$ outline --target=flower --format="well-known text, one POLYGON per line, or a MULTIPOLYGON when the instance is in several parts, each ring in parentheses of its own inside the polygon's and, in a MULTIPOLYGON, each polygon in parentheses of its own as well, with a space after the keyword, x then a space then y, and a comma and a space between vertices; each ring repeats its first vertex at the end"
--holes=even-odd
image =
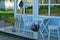
POLYGON ((31 27, 32 30, 36 32, 40 31, 39 30, 39 25, 35 24, 34 23, 31 27))

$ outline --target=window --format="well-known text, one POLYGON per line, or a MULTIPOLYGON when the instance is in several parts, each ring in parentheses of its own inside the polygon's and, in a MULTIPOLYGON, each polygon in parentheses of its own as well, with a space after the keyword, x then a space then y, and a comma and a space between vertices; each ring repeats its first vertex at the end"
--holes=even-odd
POLYGON ((27 4, 32 4, 33 2, 32 1, 34 0, 25 0, 24 3, 27 4))
POLYGON ((54 1, 51 0, 50 3, 51 3, 50 8, 50 15, 53 16, 60 16, 60 0, 52 0, 54 1))
POLYGON ((17 13, 19 14, 23 14, 23 10, 25 9, 19 7, 20 0, 17 0, 17 4, 16 2, 17 6, 16 4, 17 8, 17 13))
POLYGON ((48 2, 48 0, 38 0, 39 4, 47 4, 48 2))
POLYGON ((9 0, 4 0, 7 1, 9 0))
POLYGON ((48 6, 39 6, 39 13, 38 11, 39 15, 48 15, 48 6))
POLYGON ((48 14, 48 0, 38 0, 38 4, 39 2, 38 7, 38 15, 43 15, 47 16, 48 14), (43 5, 42 6, 42 4, 43 4, 43 5))
POLYGON ((33 12, 33 8, 32 3, 33 5, 33 0, 25 0, 24 4, 25 10, 25 14, 32 14, 33 12))
POLYGON ((10 2, 13 2, 13 0, 10 0, 10 2))
POLYGON ((54 16, 60 16, 60 0, 49 0, 51 1, 47 0, 38 0, 38 15, 42 15, 49 16, 47 15, 54 16))
POLYGON ((51 11, 50 12, 51 16, 60 16, 60 6, 55 6, 57 5, 49 7, 52 9, 50 9, 51 11))
POLYGON ((60 0, 51 0, 51 4, 59 4, 60 2, 60 0))
POLYGON ((32 0, 25 0, 21 1, 23 2, 23 8, 20 8, 19 5, 20 1, 17 1, 17 13, 20 14, 32 14, 33 12, 32 0))
POLYGON ((32 7, 32 6, 28 7, 25 7, 25 13, 28 14, 32 14, 33 11, 31 10, 33 10, 32 7))

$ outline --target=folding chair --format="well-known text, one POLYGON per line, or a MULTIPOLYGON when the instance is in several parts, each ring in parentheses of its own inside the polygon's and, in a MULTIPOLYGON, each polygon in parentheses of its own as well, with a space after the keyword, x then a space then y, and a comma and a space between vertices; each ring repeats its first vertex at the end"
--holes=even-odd
POLYGON ((28 21, 28 15, 24 14, 23 16, 22 14, 23 23, 24 21, 24 26, 30 27, 33 23, 33 22, 28 21))
MULTIPOLYGON (((29 33, 29 36, 32 36, 33 32, 32 30, 31 32, 31 26, 33 23, 33 18, 32 21, 28 21, 31 19, 28 19, 28 15, 24 14, 23 13, 22 17, 24 25, 23 34, 24 35, 25 35, 24 31, 25 32, 29 33), (30 29, 28 30, 24 29, 26 28, 30 29)), ((27 34, 26 33, 26 35, 27 35, 27 34)))
POLYGON ((59 40, 59 27, 60 22, 59 21, 58 25, 49 25, 48 28, 49 33, 48 34, 48 40, 50 40, 50 37, 57 37, 54 35, 49 34, 51 33, 56 34, 57 32, 58 35, 57 36, 58 40, 59 40))

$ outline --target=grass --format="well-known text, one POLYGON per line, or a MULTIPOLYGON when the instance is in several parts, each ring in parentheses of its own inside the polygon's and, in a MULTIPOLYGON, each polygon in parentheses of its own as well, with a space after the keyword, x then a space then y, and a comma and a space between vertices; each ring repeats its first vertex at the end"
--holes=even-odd
MULTIPOLYGON (((39 15, 48 15, 48 7, 46 6, 41 6, 39 9, 39 15)), ((51 15, 53 14, 54 15, 60 15, 59 12, 60 14, 60 7, 58 6, 54 7, 51 7, 50 11, 51 15), (57 14, 57 13, 58 13, 59 14, 57 14)), ((26 9, 25 13, 28 14, 32 14, 33 13, 32 8, 33 7, 30 7, 26 8, 26 9)))
MULTIPOLYGON (((51 13, 59 13, 60 11, 60 7, 51 7, 51 13)), ((40 13, 47 13, 48 12, 48 8, 46 7, 42 7, 44 8, 39 8, 40 13)))
MULTIPOLYGON (((53 17, 53 15, 56 16, 60 16, 60 7, 51 7, 50 12, 53 17)), ((39 15, 48 15, 48 8, 47 7, 43 7, 41 8, 40 6, 39 11, 39 15)))
POLYGON ((9 17, 10 16, 14 16, 14 11, 12 10, 0 10, 0 20, 2 20, 5 16, 9 17))
MULTIPOLYGON (((5 10, 1 9, 0 12, 0 19, 1 19, 5 16, 14 16, 14 10, 5 10)), ((60 15, 60 7, 56 6, 58 7, 51 7, 51 15, 56 15, 60 15), (59 14, 57 14, 57 13, 58 13, 59 14)), ((46 7, 42 6, 44 7, 40 7, 39 10, 39 16, 41 14, 46 15, 44 14, 48 14, 48 7, 44 6, 46 7)), ((26 10, 25 13, 28 14, 32 14, 33 12, 32 8, 33 10, 32 6, 25 9, 26 10)), ((20 12, 19 11, 19 13, 20 13, 20 12)))

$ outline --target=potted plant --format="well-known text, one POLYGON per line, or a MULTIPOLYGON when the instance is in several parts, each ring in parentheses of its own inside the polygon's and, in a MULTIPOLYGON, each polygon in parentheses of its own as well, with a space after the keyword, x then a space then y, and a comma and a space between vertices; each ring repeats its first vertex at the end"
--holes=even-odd
POLYGON ((37 39, 38 37, 39 25, 37 24, 33 24, 31 27, 32 30, 34 35, 34 38, 37 39))

